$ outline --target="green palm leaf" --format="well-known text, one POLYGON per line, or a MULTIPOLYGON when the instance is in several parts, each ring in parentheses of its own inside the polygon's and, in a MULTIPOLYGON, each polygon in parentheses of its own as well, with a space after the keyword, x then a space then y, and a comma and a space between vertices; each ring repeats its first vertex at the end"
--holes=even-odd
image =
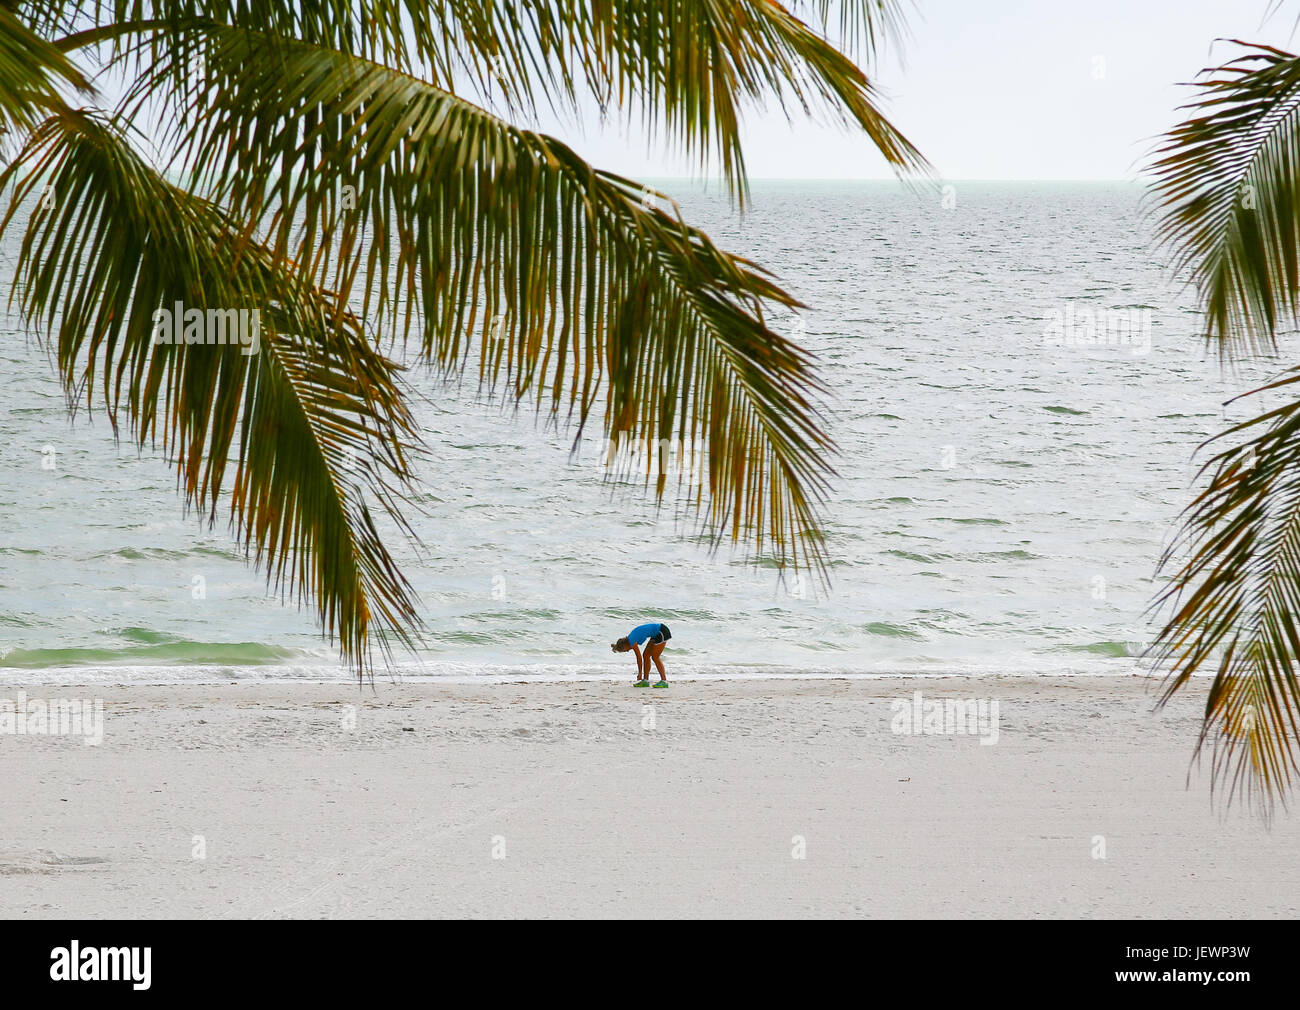
POLYGON ((1300 178, 1300 58, 1273 48, 1240 43, 1249 52, 1209 73, 1186 121, 1169 133, 1153 164, 1154 194, 1161 211, 1157 235, 1174 251, 1173 269, 1189 276, 1196 286, 1206 314, 1208 335, 1230 350, 1273 349, 1277 331, 1284 319, 1294 323, 1300 310, 1300 205, 1296 186, 1300 178))
MULTIPOLYGON (((1204 467, 1211 475, 1209 484, 1188 509, 1184 530, 1162 561, 1162 568, 1176 568, 1171 582, 1157 602, 1173 612, 1153 647, 1154 659, 1171 667, 1161 703, 1166 701, 1203 667, 1215 670, 1198 748, 1213 742, 1213 783, 1227 782, 1229 803, 1238 793, 1268 816, 1277 798, 1283 800, 1298 771, 1294 741, 1300 738, 1300 686, 1295 673, 1300 653, 1300 485, 1300 401, 1294 401, 1222 433, 1217 439, 1244 436, 1240 443, 1217 453, 1204 467)), ((1294 391, 1300 371, 1258 391, 1294 391)))
MULTIPOLYGON (((484 93, 500 93, 509 109, 533 107, 535 85, 540 83, 548 101, 576 99, 579 81, 606 106, 623 106, 629 118, 639 117, 687 150, 698 150, 703 168, 715 157, 733 189, 743 196, 744 172, 739 130, 745 108, 773 97, 806 113, 823 110, 864 130, 891 165, 908 172, 927 168, 924 159, 881 111, 875 89, 856 65, 787 8, 767 0, 745 0, 724 4, 700 1, 664 4, 661 0, 552 0, 528 5, 525 19, 516 4, 451 0, 439 6, 449 52, 461 57, 484 93)), ((872 46, 900 24, 893 4, 842 4, 843 27, 872 46)), ((454 65, 446 59, 444 73, 433 82, 450 86, 454 65)), ((816 5, 823 21, 830 19, 833 5, 823 2, 816 5)))
POLYGON ((789 6, 796 12, 806 8, 811 9, 824 29, 836 23, 843 44, 872 60, 885 45, 899 43, 907 37, 906 8, 911 5, 899 0, 797 0, 789 6))
MULTIPOLYGON (((423 352, 452 374, 466 367, 475 341, 478 376, 488 389, 504 378, 510 395, 576 421, 577 437, 603 396, 603 427, 610 440, 698 447, 691 472, 678 472, 716 538, 747 539, 792 565, 822 565, 817 508, 828 485, 830 441, 822 429, 811 357, 765 324, 763 304, 799 305, 748 261, 726 254, 668 210, 645 205, 645 191, 627 179, 594 170, 555 139, 511 127, 477 106, 415 78, 368 61, 304 43, 270 42, 258 33, 213 28, 207 34, 211 97, 187 111, 186 158, 197 166, 194 184, 258 220, 269 206, 274 246, 344 294, 356 294, 366 314, 405 338, 415 326, 423 352), (248 129, 248 108, 258 109, 257 129, 248 129)), ((174 71, 164 60, 142 87, 152 94, 174 71)), ((667 486, 651 452, 644 461, 659 493, 667 486)))
POLYGON ((132 439, 142 446, 157 441, 173 453, 185 499, 213 522, 224 491, 238 535, 278 589, 314 598, 323 629, 338 636, 344 657, 365 671, 378 630, 404 637, 419 623, 413 594, 378 537, 370 506, 376 501, 401 525, 395 496, 409 489, 408 457, 417 441, 402 395, 395 365, 375 352, 358 319, 323 292, 303 283, 244 235, 225 211, 170 184, 140 160, 117 129, 93 113, 66 110, 38 126, 18 160, 0 176, 0 186, 17 182, 2 232, 42 177, 54 198, 39 201, 28 222, 15 274, 15 294, 24 317, 55 335, 59 371, 69 392, 103 402, 116 429, 121 411, 130 419, 132 439), (261 316, 260 344, 184 345, 158 343, 155 311, 179 304, 199 311, 258 310, 261 316))
POLYGON ((50 106, 59 102, 59 86, 64 85, 83 91, 88 90, 89 84, 74 64, 54 45, 37 35, 10 10, 0 5, 0 132, 7 132, 17 127, 28 128, 48 114, 50 106))
MULTIPOLYGON (((744 173, 740 134, 744 108, 774 98, 808 113, 822 112, 865 131, 889 163, 900 171, 928 171, 926 160, 882 112, 879 96, 861 69, 785 6, 766 0, 737 0, 723 5, 706 0, 534 0, 402 0, 358 7, 336 0, 324 4, 292 5, 227 1, 197 6, 187 0, 117 0, 111 9, 90 8, 88 16, 99 21, 69 45, 139 34, 144 44, 119 50, 134 56, 137 73, 166 61, 185 64, 202 46, 201 28, 210 25, 236 26, 288 41, 302 41, 419 75, 453 95, 471 81, 480 95, 500 102, 503 114, 534 112, 540 102, 575 113, 584 95, 664 133, 667 139, 699 154, 702 168, 716 158, 732 190, 744 198, 744 173)), ((807 5, 824 25, 839 11, 842 31, 871 51, 902 30, 902 11, 895 1, 833 3, 819 0, 807 5)))
MULTIPOLYGON (((1239 795, 1268 816, 1290 788, 1297 770, 1297 709, 1300 693, 1294 670, 1300 651, 1295 620, 1300 606, 1300 405, 1292 402, 1218 436, 1244 436, 1244 443, 1219 452, 1203 467, 1210 483, 1189 508, 1181 535, 1160 566, 1173 575, 1156 608, 1168 608, 1168 617, 1151 654, 1169 669, 1163 698, 1165 702, 1199 670, 1214 669, 1198 750, 1212 742, 1212 783, 1228 783, 1228 801, 1239 795)), ((1300 57, 1269 47, 1239 43, 1245 54, 1207 73, 1186 120, 1167 135, 1152 167, 1159 210, 1158 236, 1172 251, 1174 268, 1195 283, 1206 320, 1206 336, 1228 355, 1276 349, 1278 332, 1296 323, 1300 297, 1300 57)), ((1291 393, 1300 376, 1292 375, 1266 389, 1291 393)))

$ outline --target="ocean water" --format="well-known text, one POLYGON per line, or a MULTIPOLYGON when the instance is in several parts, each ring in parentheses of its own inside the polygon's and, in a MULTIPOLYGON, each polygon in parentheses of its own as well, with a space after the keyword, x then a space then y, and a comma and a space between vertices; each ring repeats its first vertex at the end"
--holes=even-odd
MULTIPOLYGON (((670 676, 1135 672, 1147 640, 1156 564, 1194 487, 1197 445, 1252 409, 1223 402, 1274 373, 1277 363, 1257 362, 1228 375, 1199 342, 1193 294, 1173 284, 1152 250, 1138 187, 1121 184, 956 183, 947 196, 894 184, 754 181, 751 207, 740 217, 724 195, 679 182, 660 182, 722 246, 761 262, 810 307, 783 323, 819 356, 832 394, 826 414, 842 454, 826 515, 832 587, 780 581, 743 551, 710 555, 669 503, 659 509, 639 485, 607 483, 594 439, 574 457, 568 437, 420 372, 418 413, 432 450, 414 523, 426 550, 389 541, 419 593, 428 631, 417 655, 398 654, 393 677, 606 676, 630 674, 631 659, 611 656, 608 643, 644 619, 668 622, 675 636, 665 656, 670 676), (1086 345, 1060 338, 1090 313, 1121 319, 1118 342, 1086 345)), ((172 470, 162 456, 115 444, 103 414, 70 418, 46 354, 8 314, 0 323, 0 683, 347 678, 308 610, 282 604, 239 552, 222 521, 212 530, 183 514, 172 470)), ((0 279, 9 285, 18 232, 0 246, 0 279)))

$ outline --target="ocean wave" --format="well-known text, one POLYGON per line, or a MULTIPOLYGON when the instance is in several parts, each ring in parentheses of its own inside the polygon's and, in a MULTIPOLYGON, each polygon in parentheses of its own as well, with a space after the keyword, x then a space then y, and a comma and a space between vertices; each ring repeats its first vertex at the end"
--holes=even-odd
POLYGON ((301 656, 300 650, 258 643, 208 643, 185 641, 171 641, 120 647, 84 647, 12 649, 0 655, 0 669, 34 669, 85 666, 128 666, 144 664, 173 666, 202 665, 259 666, 269 664, 283 664, 301 656))

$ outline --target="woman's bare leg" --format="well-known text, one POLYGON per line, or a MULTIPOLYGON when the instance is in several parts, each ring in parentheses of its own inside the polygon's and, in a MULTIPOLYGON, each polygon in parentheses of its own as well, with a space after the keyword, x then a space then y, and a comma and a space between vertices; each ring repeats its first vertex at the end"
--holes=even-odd
MULTIPOLYGON (((653 661, 659 673, 661 681, 666 681, 666 672, 660 656, 664 649, 666 643, 659 643, 658 645, 647 645, 647 658, 653 661)), ((647 663, 646 677, 649 678, 649 667, 647 663)))

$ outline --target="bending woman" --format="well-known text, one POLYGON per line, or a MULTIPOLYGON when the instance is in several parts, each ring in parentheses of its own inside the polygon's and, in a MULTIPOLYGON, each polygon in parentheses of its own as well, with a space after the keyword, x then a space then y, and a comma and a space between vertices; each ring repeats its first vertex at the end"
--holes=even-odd
POLYGON ((666 643, 672 636, 667 626, 661 623, 646 623, 635 628, 626 636, 613 643, 610 648, 616 652, 635 651, 638 667, 637 679, 634 687, 649 687, 650 665, 653 660, 660 676, 660 681, 653 686, 657 688, 667 688, 668 684, 664 665, 660 658, 666 643), (647 643, 643 654, 640 647, 643 643, 647 643))

